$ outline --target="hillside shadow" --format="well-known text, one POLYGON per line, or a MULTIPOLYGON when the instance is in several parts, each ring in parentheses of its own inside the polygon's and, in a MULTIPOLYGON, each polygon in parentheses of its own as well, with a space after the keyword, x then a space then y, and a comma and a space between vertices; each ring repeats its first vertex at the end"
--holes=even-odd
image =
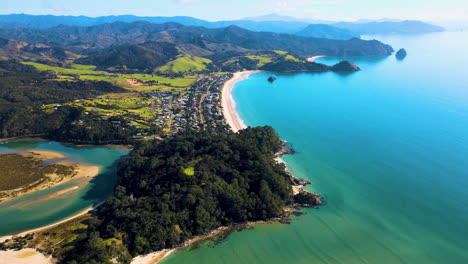
POLYGON ((117 174, 119 162, 128 155, 122 155, 121 157, 110 165, 102 169, 102 173, 92 179, 88 184, 92 187, 80 198, 90 201, 94 201, 93 206, 94 207, 106 200, 112 195, 114 189, 118 182, 118 178, 117 174))

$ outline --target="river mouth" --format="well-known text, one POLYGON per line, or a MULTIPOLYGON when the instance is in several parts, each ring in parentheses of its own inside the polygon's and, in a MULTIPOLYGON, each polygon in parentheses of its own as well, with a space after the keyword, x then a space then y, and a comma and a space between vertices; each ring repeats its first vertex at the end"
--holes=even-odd
POLYGON ((129 153, 128 149, 123 147, 109 146, 77 146, 39 139, 27 139, 4 142, 0 146, 0 154, 37 152, 48 157, 45 163, 61 163, 81 167, 83 173, 78 177, 74 177, 67 181, 46 189, 32 192, 0 203, 0 236, 12 235, 24 231, 42 227, 61 221, 81 212, 86 209, 94 206, 110 197, 117 182, 116 170, 118 162, 129 153))

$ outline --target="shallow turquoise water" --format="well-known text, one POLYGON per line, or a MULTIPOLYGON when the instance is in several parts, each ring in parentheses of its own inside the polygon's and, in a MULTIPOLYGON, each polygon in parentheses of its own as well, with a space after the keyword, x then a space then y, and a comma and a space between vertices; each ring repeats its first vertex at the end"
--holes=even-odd
POLYGON ((6 202, 0 203, 0 236, 12 234, 31 229, 51 224, 69 217, 105 199, 110 196, 116 183, 116 165, 119 160, 129 152, 126 149, 114 147, 89 146, 85 147, 75 147, 54 142, 42 141, 17 141, 2 145, 0 145, 0 153, 23 152, 37 150, 56 151, 66 155, 65 160, 69 160, 75 163, 82 163, 99 166, 101 169, 100 174, 83 187, 50 199, 47 195, 79 185, 81 182, 78 180, 73 180, 49 189, 29 194, 6 202))
MULTIPOLYGON (((295 217, 290 225, 257 225, 254 229, 235 233, 218 245, 207 245, 195 250, 185 250, 166 259, 163 264, 188 263, 369 263, 468 263, 468 72, 466 68, 468 64, 468 34, 447 32, 427 35, 376 37, 398 49, 404 46, 409 56, 401 62, 393 56, 384 58, 350 59, 362 68, 362 72, 346 75, 332 73, 316 74, 273 74, 279 78, 274 84, 267 83, 267 78, 274 73, 259 73, 237 84, 234 93, 240 115, 249 126, 270 125, 299 152, 295 155, 285 157, 289 169, 297 176, 314 181, 309 189, 321 193, 326 199, 326 205, 317 210, 305 209, 305 215, 295 217)), ((338 58, 322 58, 320 62, 334 64, 338 58)))

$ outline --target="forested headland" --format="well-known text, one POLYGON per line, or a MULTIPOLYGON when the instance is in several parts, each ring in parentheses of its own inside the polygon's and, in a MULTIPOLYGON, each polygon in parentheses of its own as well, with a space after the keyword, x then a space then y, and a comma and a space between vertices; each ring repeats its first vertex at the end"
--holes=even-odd
MULTIPOLYGON (((227 226, 250 221, 266 220, 281 216, 284 212, 284 208, 293 204, 292 178, 287 172, 284 165, 274 161, 275 154, 283 145, 272 127, 258 127, 244 129, 238 133, 227 131, 216 134, 207 132, 183 131, 162 141, 149 141, 143 143, 133 151, 131 155, 120 163, 119 174, 120 182, 111 198, 97 210, 89 222, 88 230, 75 241, 73 248, 66 258, 71 263, 109 263, 112 258, 124 263, 129 263, 132 257, 166 248, 178 246, 191 237, 203 234, 221 226, 227 226)), ((301 195, 300 200, 305 203, 314 203, 314 195, 301 195)))

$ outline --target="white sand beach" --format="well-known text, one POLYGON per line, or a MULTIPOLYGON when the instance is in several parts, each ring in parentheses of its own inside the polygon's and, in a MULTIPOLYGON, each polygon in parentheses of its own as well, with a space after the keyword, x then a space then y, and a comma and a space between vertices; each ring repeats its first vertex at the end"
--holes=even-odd
POLYGON ((236 83, 240 81, 248 78, 252 74, 260 71, 244 71, 242 72, 238 72, 234 73, 234 76, 225 83, 222 92, 222 100, 223 114, 227 124, 229 125, 234 132, 238 132, 238 131, 247 127, 241 118, 236 110, 236 104, 232 96, 232 91, 236 83))
POLYGON ((30 248, 19 250, 15 251, 15 250, 0 251, 0 263, 11 264, 46 264, 53 263, 56 261, 52 261, 52 257, 48 257, 34 249, 30 248))
POLYGON ((306 61, 313 62, 317 59, 319 58, 326 57, 326 55, 317 55, 319 56, 314 56, 306 59, 308 60, 306 61))

